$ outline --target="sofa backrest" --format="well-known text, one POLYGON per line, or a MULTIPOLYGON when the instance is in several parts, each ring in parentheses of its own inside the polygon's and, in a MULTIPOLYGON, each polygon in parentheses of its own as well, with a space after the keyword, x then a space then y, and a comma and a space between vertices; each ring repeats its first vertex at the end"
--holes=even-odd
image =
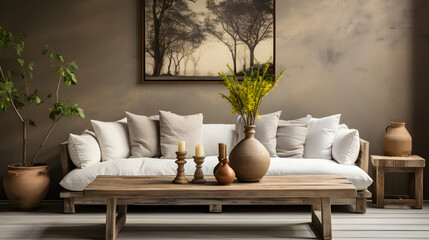
POLYGON ((230 152, 233 147, 234 147, 236 142, 237 136, 235 129, 235 124, 203 124, 203 129, 202 133, 204 152, 206 156, 218 156, 218 143, 225 143, 227 146, 227 152, 228 156, 230 152))

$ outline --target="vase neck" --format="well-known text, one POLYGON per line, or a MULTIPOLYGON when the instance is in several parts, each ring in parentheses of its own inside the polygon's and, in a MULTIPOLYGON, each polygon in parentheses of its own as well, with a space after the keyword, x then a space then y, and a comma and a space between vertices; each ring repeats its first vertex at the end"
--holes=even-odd
POLYGON ((245 134, 245 138, 254 138, 255 130, 255 125, 246 125, 244 126, 245 130, 244 132, 245 134))
POLYGON ((405 126, 405 122, 391 122, 390 125, 390 127, 396 128, 400 127, 404 127, 405 126))

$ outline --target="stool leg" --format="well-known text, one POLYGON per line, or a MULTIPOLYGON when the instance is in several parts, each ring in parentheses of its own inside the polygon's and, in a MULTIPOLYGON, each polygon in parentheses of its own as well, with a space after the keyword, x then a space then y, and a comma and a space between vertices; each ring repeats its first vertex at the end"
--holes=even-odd
POLYGON ((414 186, 415 198, 415 204, 414 208, 421 209, 422 209, 423 193, 423 168, 417 168, 416 172, 415 173, 415 182, 414 186))
POLYGON ((385 178, 385 174, 384 170, 379 167, 377 167, 376 176, 376 196, 377 194, 376 203, 376 207, 379 208, 384 208, 384 193, 385 189, 384 188, 385 178))
POLYGON ((416 172, 414 171, 415 172, 410 172, 409 175, 409 199, 415 199, 415 190, 416 172))

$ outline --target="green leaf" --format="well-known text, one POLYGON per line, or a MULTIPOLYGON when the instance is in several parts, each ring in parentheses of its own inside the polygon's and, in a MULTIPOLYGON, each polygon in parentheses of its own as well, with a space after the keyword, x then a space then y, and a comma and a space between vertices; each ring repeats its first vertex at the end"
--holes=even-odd
POLYGON ((32 72, 33 70, 33 66, 34 68, 35 64, 32 60, 28 65, 28 67, 32 72))
POLYGON ((33 79, 33 73, 31 72, 29 72, 30 79, 33 79))
POLYGON ((77 106, 76 104, 77 111, 77 115, 81 118, 85 118, 85 113, 84 115, 83 109, 82 109, 78 107, 77 106))
POLYGON ((64 60, 62 56, 63 55, 57 54, 56 55, 59 61, 60 60, 62 62, 64 62, 64 60))
POLYGON ((49 93, 47 96, 47 98, 52 98, 52 93, 49 93))
POLYGON ((77 66, 75 61, 71 61, 69 64, 69 68, 72 70, 78 70, 78 66, 77 66))
POLYGON ((24 65, 24 60, 21 58, 17 58, 18 63, 23 67, 24 65))
POLYGON ((39 106, 42 102, 42 100, 37 96, 35 96, 35 101, 39 106))
POLYGON ((54 53, 50 53, 49 56, 51 61, 55 60, 54 59, 54 53))
POLYGON ((42 51, 42 55, 46 55, 46 54, 48 51, 48 49, 45 49, 42 51))
POLYGON ((55 111, 51 111, 49 115, 50 118, 54 121, 56 121, 56 112, 55 111))
POLYGON ((31 126, 36 127, 36 123, 33 121, 32 120, 28 120, 28 124, 31 126))

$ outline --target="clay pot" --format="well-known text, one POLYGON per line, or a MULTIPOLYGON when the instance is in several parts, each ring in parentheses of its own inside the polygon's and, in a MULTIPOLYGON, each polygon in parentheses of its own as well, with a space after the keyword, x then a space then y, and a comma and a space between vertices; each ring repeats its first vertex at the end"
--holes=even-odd
POLYGON ((222 161, 219 157, 218 160, 219 158, 218 163, 214 168, 213 171, 213 175, 215 175, 217 170, 221 167, 222 163, 221 161, 222 161))
POLYGON ((3 184, 6 195, 8 198, 12 207, 22 209, 32 209, 40 207, 48 192, 50 180, 47 168, 48 164, 38 164, 34 166, 26 167, 22 167, 22 164, 12 164, 8 166, 8 170, 3 180, 3 184))
POLYGON ((386 133, 384 137, 384 155, 389 156, 397 156, 404 157, 410 155, 412 150, 412 138, 411 136, 405 127, 405 122, 392 122, 386 129, 386 133))
POLYGON ((234 181, 235 177, 235 173, 233 169, 229 166, 228 161, 229 163, 228 159, 223 159, 221 162, 222 165, 219 168, 216 172, 215 175, 215 177, 217 181, 220 185, 228 185, 232 183, 234 181))
POLYGON ((244 125, 245 131, 245 138, 237 144, 231 152, 229 157, 230 161, 229 165, 230 165, 235 172, 238 181, 243 182, 257 182, 261 180, 268 170, 270 163, 270 155, 268 151, 262 143, 257 140, 254 136, 255 132, 255 125, 244 125))

